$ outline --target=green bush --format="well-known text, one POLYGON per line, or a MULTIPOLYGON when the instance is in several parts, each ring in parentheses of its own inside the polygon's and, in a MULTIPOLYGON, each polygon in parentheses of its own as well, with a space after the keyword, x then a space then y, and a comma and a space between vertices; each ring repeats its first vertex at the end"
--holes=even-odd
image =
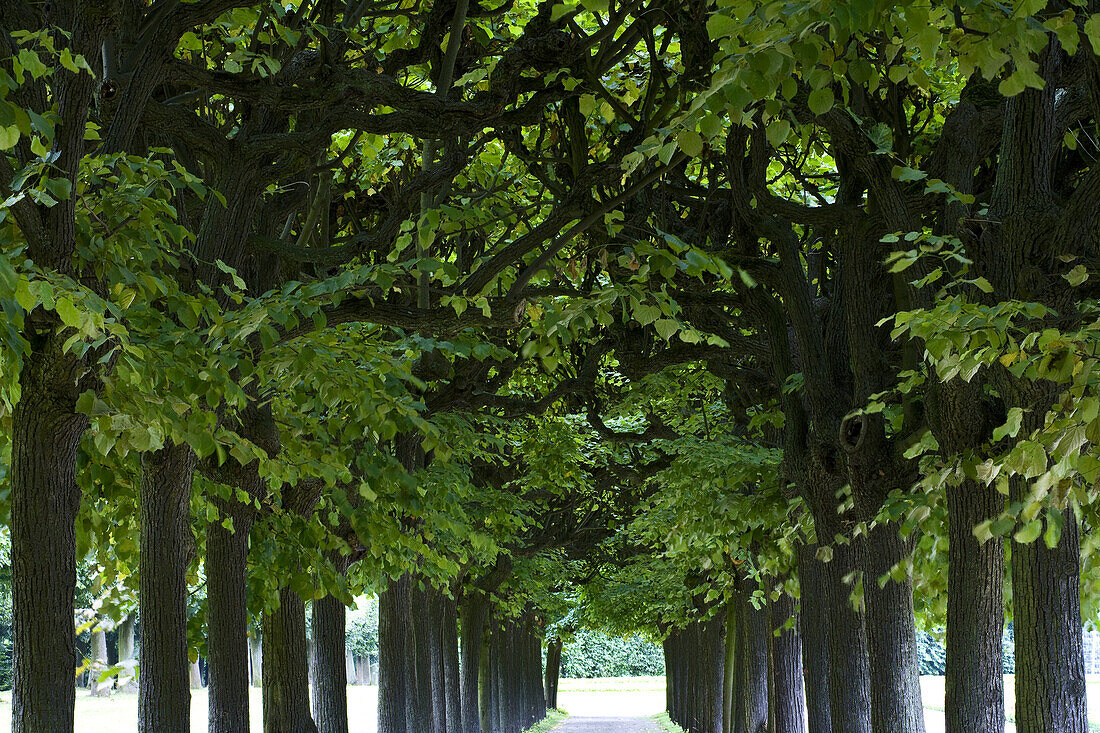
POLYGON ((625 638, 613 637, 596 631, 583 630, 576 633, 573 639, 563 647, 561 677, 580 678, 663 675, 664 671, 663 651, 658 645, 637 635, 625 638))
MULTIPOLYGON (((917 636, 921 675, 945 675, 946 653, 944 645, 935 637, 919 630, 917 636)), ((1015 674, 1015 655, 1013 631, 1011 622, 1005 629, 1002 645, 1003 674, 1015 674)))
POLYGON ((346 648, 355 655, 377 662, 379 653, 378 620, 378 604, 376 598, 356 598, 358 609, 348 609, 346 620, 346 648))

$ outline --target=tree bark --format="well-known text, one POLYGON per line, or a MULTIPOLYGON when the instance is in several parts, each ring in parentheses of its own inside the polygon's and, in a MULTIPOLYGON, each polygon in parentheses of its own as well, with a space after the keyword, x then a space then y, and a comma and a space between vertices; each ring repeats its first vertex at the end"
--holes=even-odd
POLYGON ((81 496, 75 480, 75 461, 80 440, 89 423, 86 416, 75 414, 77 361, 48 343, 26 355, 20 378, 21 396, 12 417, 11 514, 13 629, 13 733, 40 733, 44 731, 72 731, 74 724, 75 687, 73 680, 78 661, 73 623, 76 576, 75 523, 81 496))
POLYGON ((1001 513, 1004 502, 996 490, 973 481, 965 481, 959 485, 946 487, 949 524, 945 702, 946 730, 950 733, 1003 733, 1005 726, 1002 643, 1004 619, 1003 589, 1004 577, 1004 542, 999 538, 980 543, 973 533, 974 526, 1001 513))
POLYGON ((890 580, 880 586, 879 578, 889 573, 891 568, 909 557, 911 546, 899 536, 896 524, 875 525, 863 545, 865 552, 863 567, 871 700, 871 725, 874 733, 924 733, 925 728, 919 676, 919 653, 917 647, 911 578, 907 575, 902 582, 890 580))
POLYGON ((111 678, 100 683, 99 678, 101 673, 109 667, 106 633, 103 629, 97 628, 91 632, 91 666, 89 671, 90 677, 90 694, 95 697, 100 697, 109 695, 112 687, 111 678))
POLYGON ((134 687, 134 675, 136 661, 134 655, 134 644, 135 628, 134 617, 131 613, 117 626, 118 664, 124 669, 115 677, 117 688, 128 690, 134 687))
POLYGON ((257 635, 253 634, 248 636, 248 642, 250 659, 249 668, 251 685, 254 687, 261 687, 262 683, 262 669, 263 665, 262 654, 262 645, 261 640, 257 635))
POLYGON ((493 689, 493 666, 491 656, 491 643, 489 634, 482 632, 481 651, 479 656, 478 673, 478 701, 479 705, 478 720, 480 733, 493 733, 493 712, 494 708, 493 689))
POLYGON ((800 547, 798 553, 801 598, 799 610, 801 622, 802 652, 807 708, 807 729, 809 733, 828 733, 832 730, 828 681, 829 673, 829 625, 826 602, 823 596, 823 566, 816 558, 817 545, 800 547))
POLYGON ((264 614, 262 629, 264 667, 263 693, 264 733, 318 733, 310 712, 304 600, 288 587, 279 590, 279 608, 264 614))
POLYGON ((412 655, 406 666, 406 672, 409 676, 407 684, 406 711, 407 725, 411 731, 436 731, 433 707, 432 655, 433 650, 430 609, 427 589, 421 586, 422 579, 410 575, 407 591, 406 612, 408 620, 407 631, 409 638, 409 648, 412 655))
POLYGON ((560 638, 555 637, 549 641, 547 646, 544 683, 544 694, 547 707, 552 710, 558 708, 558 692, 563 642, 560 638))
POLYGON ((737 676, 738 666, 740 623, 741 623, 740 604, 736 599, 727 604, 725 626, 725 635, 723 647, 724 661, 722 716, 723 723, 722 728, 723 733, 733 733, 735 726, 734 722, 736 711, 735 695, 738 688, 738 680, 737 676))
POLYGON ((771 675, 768 688, 772 722, 772 733, 803 733, 806 729, 805 702, 803 687, 802 654, 800 628, 796 615, 797 611, 795 601, 791 596, 784 594, 769 604, 771 655, 771 675), (796 618, 794 628, 785 628, 790 618, 796 618))
POLYGON ((187 569, 194 552, 194 539, 191 533, 190 502, 195 462, 195 455, 188 446, 168 446, 160 450, 144 454, 141 461, 140 511, 141 517, 139 602, 142 621, 140 625, 138 725, 140 733, 188 733, 190 729, 190 683, 187 635, 187 569))
POLYGON ((850 602, 851 588, 843 579, 858 568, 858 548, 850 544, 833 544, 833 556, 831 561, 823 564, 823 579, 822 597, 828 610, 829 632, 829 671, 830 709, 833 730, 848 733, 871 733, 869 674, 868 658, 863 614, 855 610, 850 602))
POLYGON ((768 654, 769 650, 768 636, 771 628, 767 608, 757 609, 750 602, 747 595, 743 594, 741 617, 739 649, 739 668, 737 676, 739 689, 739 730, 745 733, 767 733, 769 716, 768 654))
MULTIPOLYGON (((1051 550, 1041 539, 1029 544, 1013 542, 1011 559, 1016 655, 1016 725, 1018 733, 1085 733, 1087 729, 1082 627, 1079 590, 1080 564, 1079 526, 1072 506, 1063 511, 1064 520, 1059 543, 1051 550)), ((1012 500, 1020 501, 1027 485, 1015 478, 1012 482, 1012 500)))
POLYGON ((406 696, 408 655, 412 652, 408 647, 408 635, 405 628, 407 622, 407 593, 408 575, 395 579, 391 579, 379 596, 379 733, 406 733, 406 696))
MULTIPOLYGON (((251 512, 233 502, 234 511, 223 504, 221 514, 232 519, 233 529, 226 528, 220 520, 207 524, 206 566, 207 570, 208 698, 208 733, 234 733, 249 729, 249 665, 258 654, 259 643, 252 645, 248 636, 247 582, 247 559, 251 512)), ((253 671, 253 680, 259 685, 259 669, 253 671)))
POLYGON ((348 733, 349 727, 348 717, 345 638, 346 608, 338 599, 330 595, 312 602, 312 629, 316 662, 313 692, 313 709, 318 733, 348 733))
POLYGON ((428 664, 428 672, 426 678, 430 686, 429 693, 430 706, 432 713, 432 733, 447 733, 447 712, 446 689, 444 679, 445 674, 443 660, 444 647, 442 638, 443 624, 443 593, 434 587, 429 585, 422 594, 422 608, 421 617, 426 627, 425 632, 428 648, 424 659, 428 664))
POLYGON ((441 639, 442 647, 442 678, 444 686, 445 706, 448 733, 462 729, 461 679, 460 674, 458 631, 458 611, 457 602, 454 598, 441 594, 441 606, 440 621, 442 625, 441 639))

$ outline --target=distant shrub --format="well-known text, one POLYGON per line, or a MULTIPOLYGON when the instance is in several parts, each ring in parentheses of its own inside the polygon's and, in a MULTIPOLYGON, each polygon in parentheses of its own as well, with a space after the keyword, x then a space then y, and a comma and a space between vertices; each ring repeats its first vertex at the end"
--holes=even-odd
POLYGON ((620 638, 589 630, 583 630, 576 633, 571 641, 565 645, 562 655, 562 677, 576 678, 664 675, 664 663, 663 652, 660 646, 639 636, 620 638))

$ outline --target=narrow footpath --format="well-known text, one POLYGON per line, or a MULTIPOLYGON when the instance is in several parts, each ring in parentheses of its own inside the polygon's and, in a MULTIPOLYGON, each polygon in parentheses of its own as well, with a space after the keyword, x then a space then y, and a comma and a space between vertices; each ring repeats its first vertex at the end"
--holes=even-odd
POLYGON ((616 718, 598 717, 570 717, 554 728, 552 733, 660 733, 660 729, 656 722, 650 719, 620 717, 616 718))

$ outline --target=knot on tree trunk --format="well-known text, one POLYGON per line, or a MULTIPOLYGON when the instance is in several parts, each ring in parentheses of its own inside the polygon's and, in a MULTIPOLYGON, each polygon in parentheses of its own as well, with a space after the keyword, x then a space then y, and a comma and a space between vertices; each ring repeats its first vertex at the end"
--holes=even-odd
POLYGON ((863 414, 853 414, 845 417, 841 424, 839 434, 840 443, 844 450, 849 453, 855 453, 862 447, 867 431, 866 416, 863 414))

